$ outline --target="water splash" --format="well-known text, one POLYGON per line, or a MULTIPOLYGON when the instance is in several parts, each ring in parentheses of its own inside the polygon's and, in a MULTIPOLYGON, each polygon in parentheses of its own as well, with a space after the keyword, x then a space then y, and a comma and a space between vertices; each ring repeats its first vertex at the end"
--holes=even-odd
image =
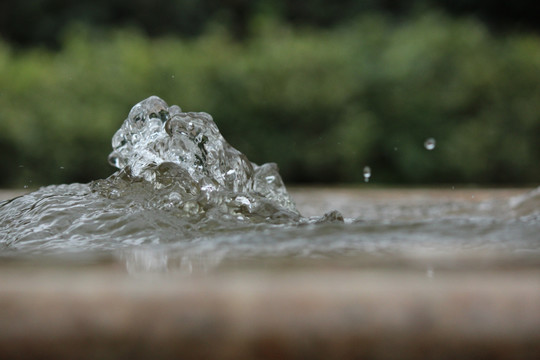
MULTIPOLYGON (((167 271, 175 267, 189 272, 206 271, 227 260, 281 258, 339 258, 364 255, 416 252, 429 249, 447 254, 450 250, 491 249, 539 254, 538 235, 540 228, 538 191, 513 200, 511 204, 471 201, 466 204, 438 202, 431 207, 420 203, 399 205, 385 200, 378 204, 361 201, 353 205, 362 220, 345 218, 336 210, 319 217, 305 218, 299 213, 286 190, 275 164, 256 165, 227 143, 209 114, 184 112, 177 106, 169 106, 157 97, 151 97, 134 106, 112 140, 113 149, 108 161, 119 170, 107 178, 86 184, 48 186, 26 195, 0 203, 0 255, 38 254, 105 253, 120 257, 129 271, 167 271)), ((366 182, 371 178, 371 169, 367 165, 363 172, 366 182)))
POLYGON ((94 188, 107 196, 115 197, 124 189, 119 179, 127 178, 131 181, 144 180, 166 196, 176 206, 185 207, 188 213, 205 212, 213 208, 221 209, 223 213, 239 213, 246 216, 255 215, 271 216, 277 213, 293 218, 299 215, 285 188, 276 164, 269 163, 259 166, 249 161, 246 156, 227 143, 209 114, 201 112, 183 112, 176 104, 170 107, 160 98, 153 96, 133 106, 128 117, 112 139, 113 151, 109 156, 109 162, 114 166, 121 169, 121 173, 108 179, 103 187, 101 182, 94 184, 94 188))
POLYGON ((236 228, 252 224, 296 224, 307 220, 300 215, 286 190, 275 163, 269 163, 259 166, 249 161, 246 156, 227 143, 209 114, 185 112, 175 105, 169 107, 163 99, 153 96, 135 105, 112 140, 113 151, 107 160, 119 170, 106 179, 94 181, 88 184, 76 184, 45 187, 33 193, 0 204, 0 244, 10 249, 31 248, 35 250, 93 248, 110 249, 123 245, 152 244, 193 239, 218 230, 236 228))

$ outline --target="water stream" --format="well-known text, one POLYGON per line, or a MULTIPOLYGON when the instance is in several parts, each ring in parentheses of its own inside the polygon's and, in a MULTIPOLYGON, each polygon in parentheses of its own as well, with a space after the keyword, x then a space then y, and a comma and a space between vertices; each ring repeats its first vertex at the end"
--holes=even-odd
POLYGON ((256 165, 226 142, 209 114, 184 112, 177 105, 169 106, 160 98, 153 96, 134 106, 112 140, 113 149, 108 162, 119 169, 109 177, 86 184, 55 185, 0 203, 0 255, 4 257, 87 254, 112 256, 124 262, 130 271, 208 271, 224 263, 244 260, 293 259, 309 260, 384 257, 415 253, 435 254, 477 252, 540 257, 540 189, 503 202, 416 204, 398 206, 391 203, 380 205, 355 218, 345 217, 335 210, 319 216, 304 217, 296 208, 283 183, 275 164, 256 165))

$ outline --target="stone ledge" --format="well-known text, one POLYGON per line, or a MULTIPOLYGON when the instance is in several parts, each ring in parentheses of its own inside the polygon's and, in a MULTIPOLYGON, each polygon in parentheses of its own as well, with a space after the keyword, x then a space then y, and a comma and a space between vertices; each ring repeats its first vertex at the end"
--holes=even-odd
POLYGON ((0 358, 111 359, 169 358, 174 359, 366 359, 537 359, 540 354, 540 270, 444 272, 431 279, 412 272, 393 270, 359 270, 243 271, 226 271, 221 274, 191 277, 176 275, 131 277, 119 268, 108 266, 72 269, 6 266, 0 274, 0 358))

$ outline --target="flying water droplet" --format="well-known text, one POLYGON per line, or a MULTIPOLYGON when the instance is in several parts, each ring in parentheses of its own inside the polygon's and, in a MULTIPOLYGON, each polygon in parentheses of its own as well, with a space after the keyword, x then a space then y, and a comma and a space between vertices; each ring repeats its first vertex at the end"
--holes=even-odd
POLYGON ((426 269, 426 274, 427 278, 432 279, 433 279, 434 275, 434 269, 432 267, 428 267, 427 271, 426 269))
POLYGON ((424 147, 428 150, 433 150, 435 148, 436 144, 436 140, 433 138, 428 138, 424 143, 424 147))
POLYGON ((369 166, 365 166, 363 170, 364 181, 368 183, 371 176, 371 168, 369 166))

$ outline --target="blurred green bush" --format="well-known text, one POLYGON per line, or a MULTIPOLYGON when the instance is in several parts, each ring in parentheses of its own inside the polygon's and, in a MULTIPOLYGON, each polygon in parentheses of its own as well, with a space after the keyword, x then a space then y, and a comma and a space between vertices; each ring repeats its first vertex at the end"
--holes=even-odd
POLYGON ((480 23, 468 20, 454 20, 436 13, 429 13, 406 22, 396 23, 377 15, 365 16, 333 30, 294 29, 265 17, 254 19, 251 23, 253 37, 239 44, 217 25, 204 35, 190 40, 167 37, 152 40, 134 30, 101 31, 75 26, 65 35, 61 52, 37 49, 18 51, 0 43, 0 186, 34 186, 52 183, 86 181, 107 176, 115 170, 107 164, 111 138, 133 105, 151 95, 157 95, 187 111, 203 111, 211 113, 227 140, 255 162, 277 162, 286 182, 361 182, 364 165, 372 167, 372 182, 405 184, 462 182, 519 184, 539 182, 540 176, 540 39, 532 35, 509 35, 494 38, 480 23), (436 138, 437 147, 430 152, 422 144, 430 137, 436 138))

